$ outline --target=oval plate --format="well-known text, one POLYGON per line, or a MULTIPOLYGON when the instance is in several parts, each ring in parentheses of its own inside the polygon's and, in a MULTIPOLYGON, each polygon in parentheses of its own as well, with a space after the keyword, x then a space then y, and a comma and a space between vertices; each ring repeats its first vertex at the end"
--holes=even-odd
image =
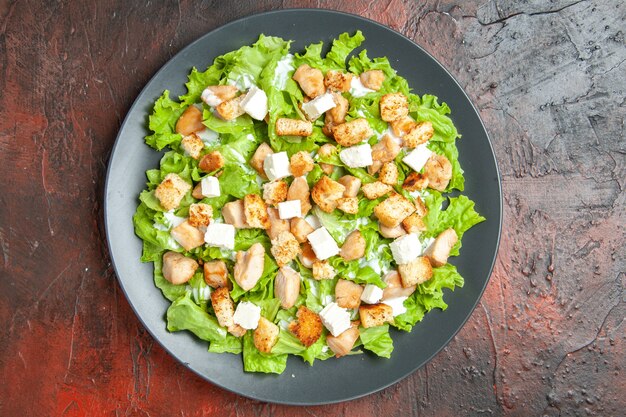
POLYGON ((443 348, 467 321, 483 292, 491 273, 498 247, 501 225, 501 190, 496 160, 484 127, 476 110, 463 90, 448 72, 430 55, 407 38, 382 25, 357 16, 332 11, 292 9, 254 15, 227 24, 205 35, 182 50, 157 73, 138 96, 121 127, 110 159, 105 190, 105 221, 110 253, 121 286, 130 304, 144 326, 167 351, 191 370, 212 383, 239 394, 262 401, 299 405, 325 404, 357 398, 382 389, 402 379, 422 366, 443 348), (146 122, 155 100, 168 88, 174 97, 185 93, 184 84, 192 67, 204 70, 217 56, 255 42, 261 33, 294 40, 291 51, 302 51, 306 45, 322 40, 327 44, 343 32, 353 33, 360 29, 367 39, 360 49, 366 48, 370 57, 387 56, 392 65, 417 94, 432 93, 451 106, 453 120, 463 138, 457 142, 466 179, 465 194, 476 202, 476 210, 488 219, 465 233, 461 256, 451 259, 465 279, 465 287, 454 292, 446 291, 445 299, 450 307, 444 312, 434 309, 409 333, 392 331, 395 349, 389 360, 367 354, 316 362, 312 368, 298 357, 290 357, 286 371, 281 375, 244 373, 241 355, 208 353, 207 344, 188 332, 170 333, 166 330, 165 313, 170 304, 153 284, 153 264, 139 262, 143 243, 133 232, 132 218, 138 203, 138 195, 146 185, 145 170, 157 167, 162 154, 147 146, 142 139, 147 133, 146 122))

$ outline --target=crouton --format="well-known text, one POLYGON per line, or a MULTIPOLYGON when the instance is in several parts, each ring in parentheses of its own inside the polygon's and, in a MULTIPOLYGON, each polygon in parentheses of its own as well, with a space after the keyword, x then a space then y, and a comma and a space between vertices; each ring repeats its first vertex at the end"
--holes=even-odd
POLYGON ((342 146, 347 147, 357 144, 371 137, 374 133, 367 120, 368 119, 360 118, 333 127, 332 131, 334 139, 342 146))
POLYGON ((385 304, 364 305, 359 306, 359 313, 362 327, 369 328, 383 325, 384 323, 393 323, 393 312, 392 307, 385 304))
POLYGON ((213 209, 210 205, 202 203, 195 203, 190 205, 189 210, 189 214, 188 221, 191 226, 196 227, 204 226, 208 226, 213 218, 213 209))
POLYGON ((367 199, 373 200, 383 196, 387 194, 393 190, 391 186, 380 181, 376 181, 376 182, 365 184, 361 187, 364 195, 367 199))
POLYGON ((383 121, 391 122, 397 119, 408 115, 409 108, 407 97, 401 93, 390 93, 382 96, 380 100, 380 116, 383 121))
POLYGON ((207 173, 215 171, 224 167, 225 163, 225 159, 219 151, 215 150, 210 152, 202 157, 198 165, 199 169, 207 173))
POLYGON ((350 309, 355 309, 359 307, 361 301, 360 298, 363 292, 364 288, 360 285, 348 280, 339 279, 336 285, 335 290, 335 298, 336 302, 340 307, 350 309))
POLYGON ((292 155, 290 159, 290 170, 294 177, 297 177, 307 175, 314 167, 314 163, 313 159, 309 153, 305 151, 301 151, 292 155))
POLYGON ((267 156, 274 153, 271 147, 267 143, 263 142, 256 150, 251 159, 249 163, 258 173, 262 178, 267 178, 264 169, 264 162, 267 156))
POLYGON ((390 122, 390 126, 395 136, 401 137, 409 133, 417 124, 414 119, 407 115, 408 116, 401 117, 390 122))
POLYGON ((336 337, 329 334, 326 339, 327 345, 333 352, 337 358, 347 355, 353 348, 355 343, 359 336, 359 329, 358 331, 359 321, 351 322, 352 326, 351 327, 336 337))
POLYGON ((378 204, 374 209, 374 213, 382 224, 387 227, 397 227, 401 222, 403 220, 415 211, 415 207, 410 201, 400 194, 392 194, 389 198, 378 204))
POLYGON ((259 228, 266 229, 270 227, 266 204, 260 196, 256 194, 248 194, 243 198, 245 222, 252 228, 259 228))
POLYGON ((223 102, 218 105, 215 109, 219 116, 223 119, 227 121, 233 120, 238 117, 244 114, 245 112, 241 106, 241 103, 245 97, 245 93, 239 96, 223 102))
POLYGON ((444 155, 433 154, 429 159, 424 166, 424 175, 428 180, 428 187, 429 187, 438 191, 445 191, 452 177, 452 166, 449 160, 444 155))
POLYGON ((416 210, 416 214, 421 217, 425 217, 428 212, 428 210, 424 202, 421 197, 418 196, 415 200, 414 205, 415 203, 416 210))
POLYGON ((421 216, 416 213, 412 214, 403 220, 401 224, 404 230, 408 233, 414 233, 419 234, 419 233, 427 230, 426 226, 421 216))
POLYGON ((413 171, 406 177, 404 181, 402 186, 404 190, 411 191, 420 191, 424 189, 428 186, 429 182, 428 178, 424 175, 413 171))
POLYGON ((227 266, 225 262, 221 260, 212 261, 204 262, 203 267, 204 279, 206 284, 212 288, 229 287, 228 275, 228 271, 227 266))
POLYGON ((190 135, 195 132, 202 131, 205 127, 202 122, 203 120, 202 111, 195 106, 191 104, 182 114, 179 118, 176 124, 175 129, 176 133, 178 133, 184 136, 190 135))
POLYGON ((407 134, 402 137, 403 141, 403 145, 409 148, 414 148, 421 144, 425 143, 433 137, 434 133, 434 129, 432 123, 427 121, 416 124, 407 134))
POLYGON ((173 239, 181 245, 184 249, 188 251, 200 246, 204 245, 204 234, 198 229, 190 224, 188 220, 187 220, 172 229, 170 233, 173 239))
POLYGON ((238 251, 236 255, 236 260, 233 272, 234 278, 238 285, 245 291, 252 289, 255 286, 262 275, 265 263, 265 248, 259 243, 255 243, 246 251, 238 251))
POLYGON ((383 225, 383 224, 379 222, 379 231, 382 236, 386 238, 390 238, 394 239, 404 235, 408 233, 404 229, 401 225, 399 225, 395 227, 387 227, 383 225))
POLYGON ((357 214, 359 209, 358 204, 358 197, 343 197, 337 200, 337 208, 342 211, 349 214, 357 214))
POLYGON ((300 87, 307 96, 311 98, 314 98, 325 93, 324 76, 321 70, 313 68, 306 64, 301 64, 293 74, 292 79, 298 83, 300 87))
POLYGON ((360 80, 363 85, 367 88, 377 91, 381 88, 383 83, 385 80, 385 75, 383 71, 379 70, 371 70, 363 72, 360 76, 360 80))
POLYGON ((229 291, 227 287, 220 287, 211 292, 211 302, 217 319, 220 326, 228 328, 234 325, 233 317, 235 309, 233 300, 231 299, 229 291))
POLYGON ((386 162, 382 167, 379 173, 379 179, 382 183, 394 186, 398 181, 398 168, 395 163, 391 162, 386 162))
POLYGON ((267 210, 270 226, 266 231, 271 240, 277 238, 280 233, 284 231, 290 231, 290 225, 289 220, 280 219, 278 209, 269 207, 267 210))
POLYGON ((393 161, 399 153, 401 149, 400 145, 393 140, 392 136, 385 134, 379 142, 372 146, 372 154, 373 164, 368 167, 368 173, 374 175, 382 166, 385 163, 393 161))
POLYGON ((214 86, 209 86, 205 89, 211 92, 205 95, 204 90, 201 99, 208 105, 214 107, 218 105, 223 101, 227 101, 235 97, 239 91, 237 87, 233 85, 218 85, 214 86))
POLYGON ((278 118, 275 123, 275 130, 277 135, 282 136, 290 135, 291 136, 299 136, 306 137, 311 135, 313 126, 311 122, 303 120, 296 119, 282 118, 278 118))
POLYGON ((257 327, 254 331, 253 336, 253 341, 256 348, 261 352, 270 353, 273 347, 278 340, 280 330, 278 326, 265 318, 266 317, 261 317, 258 323, 257 327))
POLYGON ((301 278, 300 274, 289 266, 282 266, 276 276, 274 283, 274 294, 280 301, 281 307, 285 309, 289 309, 295 305, 300 291, 301 278))
POLYGON ((204 148, 204 144, 198 135, 194 133, 183 137, 181 141, 181 146, 183 150, 184 150, 186 154, 194 159, 198 159, 203 148, 204 148))
POLYGON ((191 186, 177 174, 171 173, 166 175, 162 182, 157 187, 155 191, 155 196, 159 201, 162 207, 166 210, 172 210, 178 208, 182 199, 183 199, 185 195, 191 188, 191 186))
POLYGON ((458 241, 458 236, 453 228, 449 228, 440 233, 425 251, 424 256, 428 258, 433 267, 439 267, 446 264, 451 250, 458 241))
POLYGON ((336 105, 325 113, 329 116, 329 120, 325 120, 326 122, 330 121, 333 125, 337 125, 345 123, 346 117, 349 107, 349 103, 347 99, 340 94, 336 93, 332 93, 333 99, 336 105))
POLYGON ((239 229, 242 228, 250 228, 250 225, 247 224, 244 212, 244 205, 243 200, 236 200, 225 204, 222 209, 221 213, 225 223, 230 224, 239 229))
MULTIPOLYGON (((330 144, 324 144, 318 149, 317 154, 321 157, 329 157, 336 153, 337 153, 337 149, 334 145, 330 144)), ((330 164, 322 163, 320 161, 319 165, 324 172, 328 175, 331 175, 334 169, 334 165, 330 164)))
POLYGON ((362 183, 360 179, 356 177, 349 175, 345 175, 338 179, 338 182, 344 186, 345 190, 343 196, 346 197, 356 197, 360 188, 362 183))
POLYGON ((300 341, 304 345, 307 347, 312 345, 318 340, 322 333, 323 325, 319 315, 304 306, 300 306, 296 315, 297 316, 297 320, 290 323, 288 327, 289 331, 293 333, 300 341))
POLYGON ((199 265, 194 259, 186 257, 178 252, 168 251, 163 255, 162 262, 163 260, 162 271, 163 277, 169 282, 175 285, 186 283, 192 278, 199 265))
POLYGON ((271 240, 272 247, 271 248, 271 252, 275 259, 278 266, 281 267, 288 264, 290 262, 301 252, 300 246, 293 234, 288 231, 283 231, 276 238, 271 240))
POLYGON ((341 71, 333 70, 329 70, 326 74, 324 80, 324 84, 327 89, 331 91, 346 92, 350 90, 353 75, 350 73, 346 73, 341 71))
POLYGON ((291 219, 290 226, 290 232, 295 236, 299 243, 303 243, 307 241, 307 236, 315 230, 307 221, 300 217, 296 217, 291 219))
POLYGON ((263 184, 263 198, 266 204, 273 206, 277 206, 277 204, 286 200, 288 191, 288 184, 282 180, 277 180, 279 181, 274 181, 263 184))
POLYGON ((403 287, 400 275, 396 270, 392 270, 385 275, 383 279, 387 286, 383 290, 383 295, 381 301, 388 300, 400 297, 407 297, 411 295, 416 289, 416 285, 409 286, 405 288, 403 287))
POLYGON ((366 244, 365 238, 364 238, 359 230, 353 230, 346 238, 341 248, 340 255, 345 261, 350 261, 362 258, 365 254, 366 244))
POLYGON ((406 288, 414 285, 418 285, 430 279, 433 273, 431 264, 426 256, 421 256, 408 263, 400 265, 398 265, 398 271, 400 275, 402 283, 402 286, 406 288))
POLYGON ((301 252, 298 257, 303 266, 310 269, 313 267, 314 262, 318 260, 312 248, 311 244, 308 241, 301 244, 301 252))
POLYGON ((342 198, 345 190, 344 186, 325 175, 314 185, 311 194, 313 200, 320 208, 322 210, 329 213, 333 211, 337 206, 337 199, 342 198))
POLYGON ((312 268, 313 278, 317 280, 323 280, 332 279, 335 277, 336 273, 335 269, 333 268, 327 260, 321 261, 316 259, 312 264, 312 268))
POLYGON ((308 183, 305 177, 301 176, 294 179, 289 187, 287 195, 287 200, 300 200, 301 213, 303 217, 309 212, 312 207, 310 200, 310 191, 308 183))

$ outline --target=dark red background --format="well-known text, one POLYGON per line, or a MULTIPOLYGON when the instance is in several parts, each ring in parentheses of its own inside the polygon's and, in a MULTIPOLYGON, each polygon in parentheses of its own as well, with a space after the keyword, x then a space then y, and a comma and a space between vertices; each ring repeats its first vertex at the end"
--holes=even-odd
POLYGON ((339 7, 333 2, 262 1, 144 2, 118 1, 48 2, 0 0, 0 317, 4 325, 0 335, 0 416, 88 415, 145 416, 230 415, 397 416, 420 415, 623 415, 626 406, 624 277, 626 146, 624 135, 626 76, 624 36, 625 4, 618 1, 584 1, 516 2, 504 0, 344 2, 340 9, 368 17, 396 29, 426 48, 452 72, 476 103, 490 133, 502 171, 504 198, 504 230, 497 265, 482 301, 463 330, 432 362, 399 384, 365 398, 332 406, 299 408, 258 403, 224 391, 204 381, 170 358, 142 327, 120 291, 108 255, 102 223, 103 183, 108 159, 120 122, 141 88, 163 64, 190 41, 231 20, 260 11, 288 7, 339 7))

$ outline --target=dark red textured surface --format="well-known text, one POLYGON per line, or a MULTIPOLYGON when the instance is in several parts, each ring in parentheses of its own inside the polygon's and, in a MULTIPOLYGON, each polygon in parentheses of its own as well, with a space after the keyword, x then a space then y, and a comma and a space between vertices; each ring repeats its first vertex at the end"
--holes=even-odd
POLYGON ((299 408, 263 404, 228 393, 200 379, 168 356, 141 326, 120 291, 108 258, 102 223, 102 190, 107 161, 119 125, 138 92, 159 67, 190 41, 230 20, 260 11, 288 7, 339 7, 331 2, 89 2, 0 1, 0 294, 0 319, 5 323, 0 334, 0 416, 166 415, 440 415, 623 415, 626 406, 625 349, 625 216, 626 142, 624 132, 626 77, 624 38, 625 5, 618 1, 580 1, 520 2, 508 1, 346 2, 340 9, 374 19, 401 32, 425 47, 453 73, 476 103, 490 133, 502 172, 505 220, 499 259, 485 295, 462 332, 432 362, 399 384, 362 399, 332 406, 299 408))

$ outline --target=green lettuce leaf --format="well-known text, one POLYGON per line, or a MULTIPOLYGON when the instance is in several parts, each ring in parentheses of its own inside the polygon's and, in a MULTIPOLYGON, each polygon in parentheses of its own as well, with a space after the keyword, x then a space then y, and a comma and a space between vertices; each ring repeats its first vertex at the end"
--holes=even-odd
POLYGON ((154 133, 145 137, 145 142, 150 146, 158 150, 160 150, 169 145, 171 147, 176 148, 180 143, 182 136, 175 132, 175 126, 178 119, 186 107, 169 98, 169 91, 165 90, 163 94, 155 103, 152 114, 149 117, 148 127, 154 133))
POLYGON ((209 345, 209 352, 218 353, 228 353, 237 354, 242 353, 243 349, 243 340, 228 333, 224 340, 211 341, 209 345))
POLYGON ((368 328, 359 327, 360 339, 363 344, 363 347, 381 357, 389 358, 393 350, 393 342, 389 332, 389 325, 385 324, 386 325, 368 328))
POLYGON ((243 337, 243 354, 244 370, 247 372, 254 372, 273 373, 280 374, 285 370, 288 356, 287 354, 266 354, 261 352, 254 346, 253 337, 250 331, 243 337))
POLYGON ((183 330, 189 330, 201 339, 208 341, 223 341, 226 337, 228 331, 219 325, 216 318, 210 315, 204 310, 192 301, 188 293, 174 301, 167 311, 167 327, 168 331, 173 332, 183 330))

